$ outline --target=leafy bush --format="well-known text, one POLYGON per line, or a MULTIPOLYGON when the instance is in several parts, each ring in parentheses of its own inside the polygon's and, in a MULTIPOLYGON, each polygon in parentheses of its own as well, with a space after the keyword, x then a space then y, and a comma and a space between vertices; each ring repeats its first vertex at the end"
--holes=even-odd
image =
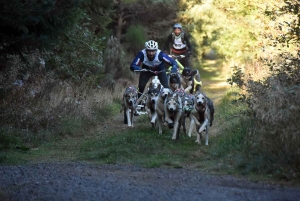
POLYGON ((299 4, 295 1, 290 1, 275 7, 268 8, 265 13, 278 26, 264 35, 265 37, 263 50, 269 54, 262 54, 262 62, 269 70, 267 77, 256 76, 256 80, 249 75, 246 80, 243 72, 238 68, 235 69, 231 79, 231 83, 236 83, 241 89, 245 89, 243 94, 249 106, 251 116, 249 116, 253 121, 253 126, 249 129, 245 138, 249 144, 244 149, 244 153, 245 159, 240 160, 240 167, 244 172, 251 171, 269 174, 276 177, 289 180, 291 179, 300 178, 300 154, 299 150, 300 144, 300 125, 299 127, 300 113, 299 101, 300 95, 300 63, 299 40, 299 14, 299 4))
POLYGON ((142 49, 143 49, 145 41, 146 41, 145 32, 144 27, 140 25, 131 25, 128 29, 126 35, 126 40, 129 44, 129 48, 128 49, 134 54, 138 54, 136 53, 142 49))

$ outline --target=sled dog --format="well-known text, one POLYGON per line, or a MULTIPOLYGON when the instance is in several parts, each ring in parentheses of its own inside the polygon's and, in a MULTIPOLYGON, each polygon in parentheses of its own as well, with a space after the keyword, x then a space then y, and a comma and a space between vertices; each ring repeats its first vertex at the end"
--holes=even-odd
POLYGON ((170 72, 169 77, 169 85, 170 89, 174 92, 176 89, 180 89, 181 87, 181 77, 179 73, 180 72, 170 72))
POLYGON ((160 93, 161 87, 161 85, 158 85, 157 89, 156 87, 155 89, 151 82, 148 91, 148 96, 146 100, 145 106, 145 110, 147 111, 149 119, 150 119, 153 128, 154 126, 155 128, 155 124, 157 116, 156 114, 155 107, 158 97, 160 93))
POLYGON ((162 134, 162 128, 163 124, 165 121, 165 107, 164 103, 167 96, 173 92, 168 88, 162 88, 156 102, 155 106, 155 110, 156 112, 154 116, 152 116, 152 118, 151 123, 155 123, 155 119, 157 118, 157 121, 159 130, 159 134, 162 134))
POLYGON ((214 109, 213 102, 202 92, 198 92, 195 94, 194 107, 192 113, 193 121, 190 123, 192 124, 196 123, 197 137, 196 143, 201 144, 202 134, 204 131, 206 135, 205 144, 206 145, 208 145, 209 136, 209 127, 213 125, 212 124, 214 117, 214 109))
POLYGON ((194 107, 194 99, 195 99, 194 95, 190 94, 189 94, 182 97, 182 122, 183 130, 184 134, 187 134, 186 125, 186 121, 188 118, 190 122, 189 127, 188 136, 191 137, 193 129, 194 129, 194 123, 193 125, 191 124, 192 120, 192 111, 194 107))
POLYGON ((165 121, 168 123, 169 127, 174 129, 173 132, 172 139, 174 140, 179 139, 179 134, 181 121, 182 107, 182 103, 180 95, 177 93, 173 93, 168 95, 165 101, 165 121))
POLYGON ((136 107, 137 96, 138 92, 135 86, 130 86, 126 88, 124 93, 123 96, 122 108, 121 108, 120 112, 124 111, 124 121, 125 125, 127 122, 128 127, 133 127, 133 118, 136 107))

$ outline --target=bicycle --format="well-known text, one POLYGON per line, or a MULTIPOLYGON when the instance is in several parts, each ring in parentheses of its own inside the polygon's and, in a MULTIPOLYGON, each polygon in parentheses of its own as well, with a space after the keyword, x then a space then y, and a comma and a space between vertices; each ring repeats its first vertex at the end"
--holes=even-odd
MULTIPOLYGON (((167 55, 172 58, 173 58, 179 67, 179 73, 183 72, 182 71, 185 67, 180 63, 178 59, 181 59, 185 57, 185 55, 167 55)), ((170 69, 171 68, 167 69, 170 70, 170 69)))

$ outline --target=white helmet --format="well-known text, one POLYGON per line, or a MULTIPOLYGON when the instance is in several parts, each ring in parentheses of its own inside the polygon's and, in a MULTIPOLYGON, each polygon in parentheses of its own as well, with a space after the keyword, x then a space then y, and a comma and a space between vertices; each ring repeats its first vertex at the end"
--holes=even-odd
POLYGON ((158 48, 158 43, 153 40, 150 40, 145 43, 145 48, 148 50, 157 50, 158 48))
POLYGON ((176 23, 175 25, 174 23, 173 29, 177 28, 182 29, 182 27, 180 23, 176 23))

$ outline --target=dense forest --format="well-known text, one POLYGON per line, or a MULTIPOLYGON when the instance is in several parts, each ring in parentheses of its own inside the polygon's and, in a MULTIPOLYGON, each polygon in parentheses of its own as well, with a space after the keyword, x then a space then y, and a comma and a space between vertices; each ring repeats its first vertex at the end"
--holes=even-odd
POLYGON ((0 5, 0 106, 1 110, 0 121, 0 160, 6 157, 3 150, 12 149, 18 144, 30 147, 56 134, 65 135, 69 133, 62 128, 71 120, 80 122, 83 118, 85 125, 96 125, 104 106, 117 104, 121 97, 123 88, 136 77, 129 70, 130 62, 138 51, 142 49, 146 40, 157 40, 161 49, 167 35, 171 33, 173 23, 181 22, 185 30, 190 36, 194 50, 191 61, 197 66, 203 59, 222 59, 223 63, 224 73, 228 73, 228 83, 239 90, 239 97, 236 101, 244 104, 244 110, 239 114, 240 125, 245 128, 242 141, 245 160, 265 161, 254 169, 265 173, 274 172, 286 179, 300 178, 300 103, 300 4, 298 0, 267 0, 262 3, 258 0, 99 0, 49 0, 45 1, 33 0, 1 0, 0 5))

